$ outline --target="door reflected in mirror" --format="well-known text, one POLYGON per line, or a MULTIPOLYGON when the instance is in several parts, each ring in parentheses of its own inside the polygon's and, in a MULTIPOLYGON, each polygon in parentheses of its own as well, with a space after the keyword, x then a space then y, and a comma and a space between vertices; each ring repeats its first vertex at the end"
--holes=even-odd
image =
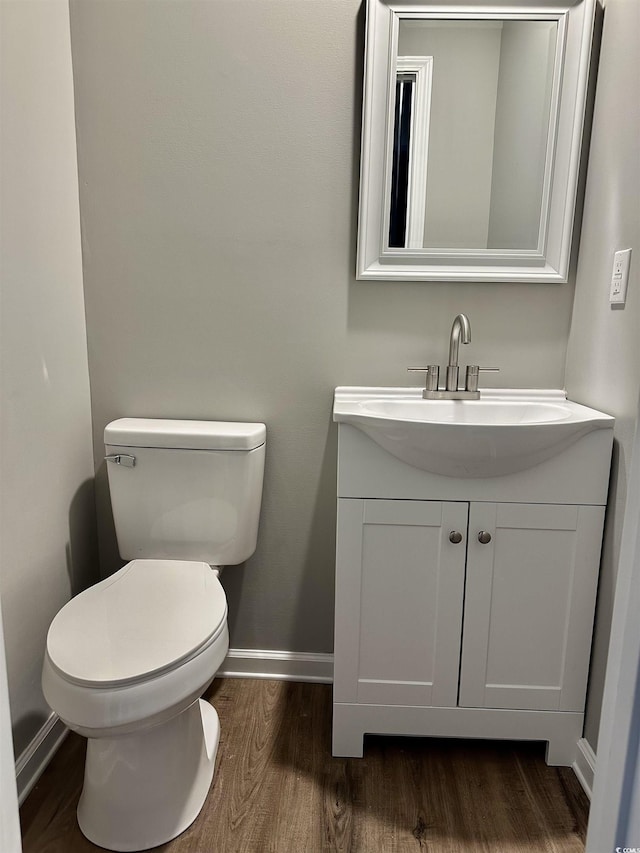
POLYGON ((557 20, 509 20, 403 19, 399 22, 393 110, 393 141, 387 191, 388 249, 500 250, 539 251, 544 244, 549 202, 556 114, 553 103, 554 75, 559 72, 557 20))

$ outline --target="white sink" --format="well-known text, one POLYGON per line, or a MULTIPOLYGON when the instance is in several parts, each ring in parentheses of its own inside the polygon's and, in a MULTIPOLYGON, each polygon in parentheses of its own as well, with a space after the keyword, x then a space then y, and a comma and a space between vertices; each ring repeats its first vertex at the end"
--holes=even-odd
POLYGON ((501 390, 481 391, 481 400, 423 400, 421 388, 338 387, 335 392, 333 421, 348 423, 361 430, 386 451, 410 465, 438 474, 455 477, 493 477, 522 471, 549 459, 592 430, 614 427, 614 417, 567 400, 563 390, 501 390))

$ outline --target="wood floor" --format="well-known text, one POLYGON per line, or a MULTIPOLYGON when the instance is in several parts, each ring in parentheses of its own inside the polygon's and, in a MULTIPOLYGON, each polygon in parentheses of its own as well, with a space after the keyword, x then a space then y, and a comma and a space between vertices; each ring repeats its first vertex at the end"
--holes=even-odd
MULTIPOLYGON (((222 728, 217 771, 207 804, 193 825, 176 840, 155 849, 169 853, 314 853, 328 850, 349 853, 543 853, 583 853, 589 804, 571 769, 546 767, 543 744, 372 737, 366 740, 364 759, 335 759, 330 756, 331 688, 326 685, 239 679, 218 679, 206 696, 218 710, 222 728)), ((70 734, 21 809, 24 853, 77 853, 99 850, 81 835, 74 817, 82 783, 85 740, 70 734)))

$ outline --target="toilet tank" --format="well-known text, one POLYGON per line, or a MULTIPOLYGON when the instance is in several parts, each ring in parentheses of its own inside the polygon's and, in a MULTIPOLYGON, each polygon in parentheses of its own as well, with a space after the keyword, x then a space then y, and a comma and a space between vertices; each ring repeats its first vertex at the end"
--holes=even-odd
POLYGON ((265 424, 253 423, 123 418, 108 424, 104 433, 110 494, 120 556, 124 559, 146 558, 202 561, 212 565, 231 565, 241 563, 253 554, 256 546, 262 492, 266 435, 265 424))

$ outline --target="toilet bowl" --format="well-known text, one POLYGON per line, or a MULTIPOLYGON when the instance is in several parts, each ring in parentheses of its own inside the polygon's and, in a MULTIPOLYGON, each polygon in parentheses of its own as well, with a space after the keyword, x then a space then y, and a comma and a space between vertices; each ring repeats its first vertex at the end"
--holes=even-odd
POLYGON ((43 674, 44 696, 68 727, 89 739, 83 792, 77 813, 82 832, 98 845, 115 850, 144 850, 182 832, 198 815, 211 785, 219 736, 216 710, 198 698, 212 680, 228 649, 226 600, 216 572, 204 563, 169 561, 134 560, 108 579, 77 596, 57 615, 49 630, 43 674))
POLYGON ((134 560, 110 577, 72 599, 56 616, 49 629, 43 673, 44 694, 66 725, 86 737, 103 737, 126 733, 161 723, 183 710, 199 696, 212 680, 228 650, 227 613, 226 599, 216 571, 204 563, 172 561, 134 560))
POLYGON ((246 559, 255 549, 264 459, 265 425, 125 419, 108 425, 104 438, 126 438, 128 444, 106 442, 115 469, 116 489, 110 472, 115 523, 121 555, 132 560, 113 575, 73 598, 55 617, 48 632, 42 680, 45 698, 67 727, 88 738, 84 785, 77 812, 79 825, 86 837, 98 846, 117 851, 140 851, 165 843, 186 829, 200 813, 213 779, 220 730, 216 709, 200 698, 228 652, 227 603, 214 559, 224 554, 232 565, 246 559), (122 506, 127 506, 126 523, 120 525, 122 506), (119 532, 126 531, 124 548, 119 532), (155 556, 137 556, 143 550, 155 556))

